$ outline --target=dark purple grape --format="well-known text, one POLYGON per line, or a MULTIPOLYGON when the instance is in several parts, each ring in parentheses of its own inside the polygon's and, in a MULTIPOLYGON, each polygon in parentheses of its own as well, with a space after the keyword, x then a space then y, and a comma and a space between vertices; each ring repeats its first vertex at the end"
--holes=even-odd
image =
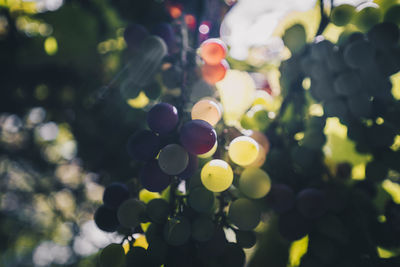
POLYGON ((127 26, 124 32, 124 38, 127 45, 129 49, 135 49, 139 47, 141 43, 149 34, 149 33, 145 27, 139 24, 134 23, 127 26))
POLYGON ((299 239, 305 236, 309 231, 311 227, 311 224, 309 220, 308 220, 301 214, 295 209, 292 210, 280 216, 278 225, 280 234, 285 238, 290 241, 298 240, 299 239))
POLYGON ((161 148, 161 141, 159 136, 152 132, 147 130, 143 130, 131 136, 128 141, 127 148, 128 154, 135 160, 145 161, 149 160, 154 159, 159 152, 161 148))
POLYGON ((179 120, 178 113, 176 107, 167 103, 159 103, 151 108, 147 116, 147 122, 150 129, 159 134, 164 135, 169 133, 173 131, 177 125, 179 120))
POLYGON ((272 208, 275 212, 281 213, 285 212, 289 210, 294 206, 295 200, 295 195, 292 189, 288 186, 284 184, 273 184, 269 193, 268 193, 266 198, 268 203, 272 208))
POLYGON ((128 187, 124 184, 120 183, 112 183, 106 187, 103 196, 103 201, 106 206, 113 209, 117 209, 122 202, 128 199, 130 195, 128 187))
POLYGON ((175 47, 174 48, 175 40, 175 34, 171 24, 163 22, 163 23, 156 24, 151 30, 151 33, 154 35, 158 36, 164 40, 168 47, 168 50, 171 52, 175 47))
POLYGON ((297 208, 300 213, 305 217, 310 219, 314 219, 319 217, 323 215, 326 211, 327 206, 326 203, 326 199, 325 194, 321 191, 317 189, 311 188, 307 188, 298 193, 297 198, 297 208))
POLYGON ((144 165, 140 174, 140 180, 143 187, 149 191, 154 192, 160 192, 167 188, 170 183, 170 177, 161 170, 157 161, 153 160, 148 162, 144 165))
POLYGON ((208 122, 201 120, 191 120, 193 121, 186 122, 183 126, 180 133, 180 139, 181 143, 186 149, 189 152, 196 155, 203 154, 211 150, 215 144, 217 138, 216 133, 214 129, 208 122))
POLYGON ((178 175, 179 178, 187 180, 188 179, 195 173, 198 167, 198 158, 197 156, 190 153, 188 153, 189 157, 189 161, 187 166, 183 172, 179 174, 178 175))
POLYGON ((116 210, 111 209, 105 206, 106 205, 101 205, 96 211, 94 215, 94 220, 98 228, 104 231, 108 232, 112 232, 116 231, 119 226, 119 223, 117 217, 116 210))

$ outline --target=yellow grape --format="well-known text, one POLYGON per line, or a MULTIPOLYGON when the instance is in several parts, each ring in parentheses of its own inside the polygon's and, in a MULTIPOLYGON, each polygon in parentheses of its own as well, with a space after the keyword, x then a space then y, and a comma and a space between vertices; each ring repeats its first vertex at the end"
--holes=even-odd
POLYGON ((269 175, 261 169, 253 167, 245 169, 242 173, 240 177, 239 184, 239 188, 242 193, 251 198, 257 199, 263 197, 270 191, 271 183, 269 175))
POLYGON ((250 164, 244 167, 260 167, 265 163, 266 159, 266 155, 264 147, 260 145, 259 147, 259 151, 255 160, 255 161, 250 164))
POLYGON ((228 151, 229 156, 232 161, 237 164, 242 166, 246 166, 252 164, 257 158, 259 151, 259 146, 257 142, 252 138, 247 136, 240 136, 234 139, 233 139, 229 146, 228 151))
POLYGON ((212 125, 213 126, 218 123, 218 122, 221 118, 222 114, 221 109, 218 103, 215 101, 208 99, 204 99, 199 101, 193 106, 191 113, 192 120, 199 119, 206 121, 212 125))
POLYGON ((226 161, 215 159, 210 161, 204 165, 201 171, 201 180, 204 186, 209 190, 213 192, 221 192, 229 188, 233 181, 233 172, 230 166, 226 161))

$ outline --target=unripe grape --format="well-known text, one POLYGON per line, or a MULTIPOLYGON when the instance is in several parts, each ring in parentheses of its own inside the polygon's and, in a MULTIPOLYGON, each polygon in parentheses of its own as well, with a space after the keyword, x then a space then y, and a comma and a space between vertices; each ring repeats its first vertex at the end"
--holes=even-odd
POLYGON ((222 160, 214 159, 205 164, 202 169, 201 174, 201 180, 204 186, 209 190, 213 192, 221 192, 229 188, 233 181, 233 172, 229 164, 222 160))

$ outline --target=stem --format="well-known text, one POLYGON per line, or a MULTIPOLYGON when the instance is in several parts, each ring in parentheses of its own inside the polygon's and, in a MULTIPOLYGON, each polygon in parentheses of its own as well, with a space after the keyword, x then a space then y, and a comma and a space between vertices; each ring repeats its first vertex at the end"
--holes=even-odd
POLYGON ((171 215, 175 215, 176 211, 176 191, 178 183, 178 178, 175 176, 174 176, 171 183, 170 188, 170 203, 171 215))
POLYGON ((321 18, 319 26, 315 36, 321 35, 329 23, 329 17, 325 14, 324 9, 324 0, 320 0, 320 10, 321 18))

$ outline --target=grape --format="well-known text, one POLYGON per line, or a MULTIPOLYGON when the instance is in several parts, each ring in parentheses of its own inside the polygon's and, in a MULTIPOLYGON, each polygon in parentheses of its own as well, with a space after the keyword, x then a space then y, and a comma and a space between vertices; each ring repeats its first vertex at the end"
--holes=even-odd
POLYGON ((343 57, 342 52, 336 45, 328 55, 327 58, 327 65, 330 71, 331 70, 333 72, 338 72, 345 68, 345 63, 343 57))
POLYGON ((162 240, 158 239, 157 241, 150 243, 148 249, 147 249, 149 257, 151 262, 157 266, 159 266, 165 263, 167 258, 168 252, 168 245, 162 240))
POLYGON ((222 263, 223 266, 236 267, 243 267, 245 263, 245 254, 243 250, 238 244, 234 243, 228 243, 223 253, 219 258, 222 263))
POLYGON ((101 252, 99 258, 99 262, 101 267, 120 267, 125 266, 125 255, 123 247, 119 244, 112 243, 104 248, 101 252))
POLYGON ((130 195, 128 188, 125 184, 119 183, 112 183, 106 187, 103 196, 103 201, 105 205, 113 209, 117 209, 120 204, 124 201, 128 199, 130 195))
POLYGON ((237 242, 241 247, 245 248, 249 248, 253 247, 256 243, 257 239, 256 234, 252 231, 243 231, 239 230, 237 231, 236 232, 236 238, 237 242))
POLYGON ((381 13, 379 7, 375 4, 368 4, 358 7, 363 9, 357 11, 353 22, 357 27, 363 31, 367 31, 374 25, 378 23, 381 19, 382 14, 381 13))
POLYGON ((163 223, 168 217, 170 208, 168 203, 165 199, 157 198, 159 199, 154 199, 149 202, 146 207, 146 212, 151 221, 157 223, 163 223))
POLYGON ((127 45, 129 49, 135 49, 139 48, 141 43, 149 34, 146 28, 139 24, 133 23, 129 25, 125 28, 124 34, 124 38, 127 45))
POLYGON ((259 131, 252 130, 248 130, 250 131, 245 134, 255 140, 258 144, 264 148, 264 151, 267 155, 268 151, 269 153, 270 143, 266 135, 259 131))
POLYGON ((295 202, 295 196, 293 190, 288 186, 284 184, 273 184, 269 193, 266 198, 268 203, 272 208, 274 210, 279 213, 283 213, 288 211, 294 206, 295 202))
POLYGON ((201 68, 202 76, 204 80, 208 83, 212 85, 222 80, 225 76, 228 69, 229 69, 229 65, 226 60, 222 60, 221 62, 216 65, 212 65, 204 64, 201 68))
POLYGON ((162 79, 163 83, 167 88, 172 89, 176 88, 180 86, 182 74, 182 70, 179 68, 175 66, 173 66, 168 69, 162 72, 162 79))
POLYGON ((212 220, 207 217, 202 216, 204 217, 200 217, 196 218, 192 224, 192 237, 194 240, 202 242, 210 240, 213 237, 215 229, 215 225, 212 220))
POLYGON ((387 22, 391 22, 399 26, 400 24, 400 4, 396 4, 396 5, 391 6, 386 12, 384 16, 384 21, 387 22))
POLYGON ((361 80, 358 74, 354 72, 351 71, 340 74, 335 80, 334 83, 334 88, 337 94, 349 96, 349 95, 353 95, 360 91, 361 91, 361 80))
POLYGON ((358 118, 361 117, 369 117, 371 113, 372 109, 372 104, 368 95, 364 93, 360 94, 359 94, 351 96, 347 99, 348 106, 350 111, 354 116, 358 118))
POLYGON ((137 266, 149 266, 150 260, 147 251, 142 247, 136 246, 129 250, 129 251, 126 256, 126 266, 132 267, 132 266, 136 267, 137 266))
POLYGON ((279 217, 278 228, 281 235, 287 240, 292 241, 300 239, 306 235, 309 231, 311 227, 311 222, 303 217, 298 211, 294 209, 284 214, 279 217))
POLYGON ((216 65, 220 63, 225 57, 227 52, 227 48, 224 42, 223 42, 219 39, 213 38, 205 41, 201 44, 200 49, 200 55, 205 62, 210 65, 216 65))
POLYGON ((151 192, 160 192, 167 188, 170 183, 170 177, 161 170, 156 160, 154 160, 146 163, 143 167, 140 174, 140 181, 144 188, 151 192))
POLYGON ((158 82, 154 82, 152 83, 146 87, 145 94, 148 98, 154 100, 160 97, 162 88, 158 82))
POLYGON ((177 110, 174 106, 167 103, 159 103, 151 108, 147 116, 147 122, 151 130, 162 135, 167 134, 173 131, 177 125, 179 119, 177 110))
MULTIPOLYGON (((310 54, 311 58, 317 61, 321 61, 322 60, 332 51, 334 46, 329 40, 323 39, 318 38, 313 44, 312 42, 310 54)), ((321 67, 324 67, 324 65, 321 65, 321 67)))
POLYGON ((393 47, 398 43, 399 39, 399 31, 398 27, 395 24, 388 22, 378 24, 374 25, 368 33, 367 35, 372 44, 376 47, 382 50, 384 50, 387 48, 393 47))
POLYGON ((211 150, 215 144, 217 137, 216 133, 214 129, 208 122, 201 120, 191 120, 193 121, 186 122, 181 129, 180 134, 180 142, 188 152, 196 155, 205 153, 211 150))
POLYGON ((210 161, 204 165, 201 171, 201 180, 203 185, 209 190, 213 192, 221 192, 229 188, 233 181, 233 172, 230 166, 226 161, 215 159, 210 161))
POLYGON ((228 217, 229 220, 241 230, 252 230, 258 225, 260 221, 261 213, 258 207, 250 200, 244 198, 240 198, 232 202, 229 208, 228 217))
POLYGON ((214 205, 214 194, 208 190, 202 187, 197 187, 192 189, 189 193, 188 200, 189 205, 195 210, 198 212, 206 212, 210 210, 214 205))
POLYGON ((307 218, 314 219, 322 216, 326 211, 326 199, 325 194, 321 191, 317 189, 311 188, 307 188, 309 189, 305 189, 298 193, 297 198, 297 205, 296 203, 297 208, 302 215, 307 218))
POLYGON ((104 231, 108 232, 112 232, 116 231, 119 226, 119 224, 116 211, 109 208, 103 205, 96 210, 96 211, 94 215, 94 220, 98 228, 104 231))
POLYGON ((151 33, 154 35, 158 36, 162 39, 163 39, 166 44, 168 48, 169 53, 170 52, 174 51, 175 47, 175 34, 171 24, 163 22, 158 24, 157 24, 151 29, 151 33))
POLYGON ((201 257, 202 255, 202 258, 207 258, 215 256, 221 256, 227 244, 227 242, 224 231, 222 228, 223 227, 219 227, 215 230, 214 234, 210 240, 203 242, 199 242, 199 251, 201 257))
POLYGON ((118 219, 122 226, 129 228, 137 227, 140 223, 143 216, 145 212, 146 207, 144 203, 136 199, 128 199, 122 203, 118 209, 117 214, 118 219))
POLYGON ((263 166, 266 160, 266 154, 264 147, 260 146, 259 147, 259 151, 257 157, 253 163, 243 167, 255 167, 257 168, 263 166))
POLYGON ((199 154, 198 157, 201 158, 205 158, 203 159, 207 158, 212 157, 215 153, 218 147, 218 142, 216 141, 212 149, 209 151, 203 154, 199 154))
POLYGON ((239 136, 231 141, 231 142, 228 149, 228 153, 231 160, 235 163, 239 165, 244 166, 248 165, 254 162, 257 157, 259 150, 259 146, 257 142, 253 139, 251 137, 245 136, 239 136))
POLYGON ((204 99, 199 101, 192 107, 191 116, 193 121, 194 120, 198 119, 206 121, 211 124, 210 125, 214 126, 221 118, 222 114, 221 109, 218 103, 215 101, 208 99, 204 99))
POLYGON ((189 240, 191 233, 191 226, 189 220, 184 217, 180 216, 176 216, 178 217, 171 218, 168 220, 164 227, 164 238, 168 244, 169 244, 173 246, 180 246, 184 244, 189 240))
POLYGON ((282 39, 284 43, 292 53, 296 53, 302 50, 306 43, 306 32, 304 26, 300 24, 295 24, 285 30, 284 34, 282 38, 282 39))
POLYGON ((146 239, 149 244, 150 245, 159 241, 159 240, 163 240, 162 234, 163 232, 163 226, 159 224, 153 223, 151 223, 146 230, 145 235, 146 239))
POLYGON ((169 175, 176 175, 184 171, 188 164, 189 158, 188 153, 180 145, 174 144, 169 144, 163 148, 160 152, 158 159, 158 163, 162 171, 169 175))
POLYGON ((270 177, 267 173, 262 170, 258 168, 246 168, 242 173, 240 177, 239 184, 239 188, 242 193, 251 198, 257 199, 265 196, 269 192, 271 185, 270 177))
POLYGON ((347 4, 343 4, 333 8, 333 9, 330 16, 331 22, 337 26, 343 26, 349 23, 351 20, 355 12, 355 7, 351 5, 347 4))
POLYGON ((143 130, 131 136, 128 141, 127 148, 128 153, 132 159, 136 160, 145 161, 150 160, 155 158, 159 152, 161 147, 161 140, 157 135, 150 131, 143 130))
POLYGON ((198 158, 197 156, 190 153, 188 153, 188 164, 184 171, 179 174, 178 173, 178 177, 185 180, 193 176, 196 171, 198 167, 198 158))
POLYGON ((345 48, 344 53, 344 57, 345 61, 350 67, 355 68, 360 68, 371 65, 373 62, 375 54, 375 52, 374 48, 371 43, 365 40, 360 40, 351 43, 345 48))
POLYGON ((318 80, 314 80, 314 78, 311 82, 310 92, 311 94, 316 100, 321 101, 326 101, 334 98, 338 96, 337 95, 331 84, 327 83, 324 81, 318 80))

